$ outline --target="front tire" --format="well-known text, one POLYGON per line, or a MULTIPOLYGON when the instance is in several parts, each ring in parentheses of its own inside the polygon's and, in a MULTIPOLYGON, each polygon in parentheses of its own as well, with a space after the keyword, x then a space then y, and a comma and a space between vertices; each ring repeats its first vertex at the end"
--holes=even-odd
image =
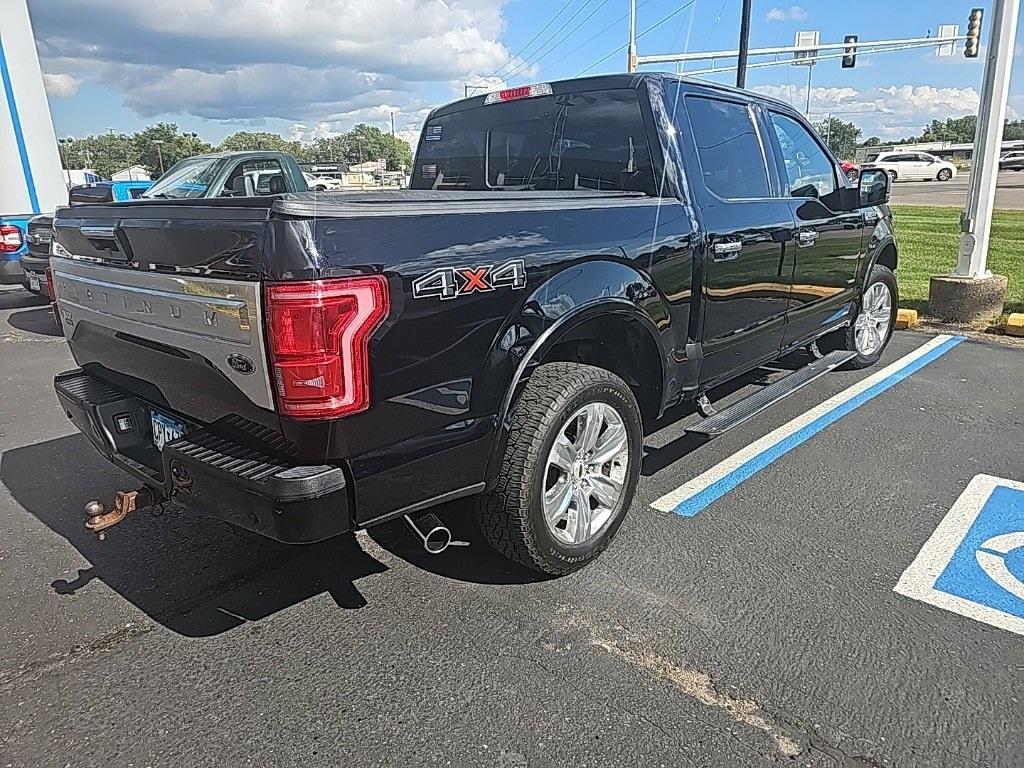
POLYGON ((863 291, 857 315, 853 323, 825 338, 820 346, 828 351, 847 350, 857 352, 856 356, 842 367, 846 369, 860 369, 872 366, 879 360, 892 337, 898 308, 898 289, 895 276, 889 268, 876 264, 872 269, 863 291))
POLYGON ((952 177, 952 172, 948 168, 940 169, 937 175, 937 180, 941 182, 949 181, 952 177))
POLYGON ((553 576, 564 575, 588 565, 608 546, 621 524, 633 498, 639 476, 642 447, 642 421, 636 399, 626 383, 608 370, 585 365, 559 362, 542 365, 534 372, 512 410, 509 437, 494 489, 480 497, 478 504, 482 528, 489 541, 501 554, 529 568, 553 576))

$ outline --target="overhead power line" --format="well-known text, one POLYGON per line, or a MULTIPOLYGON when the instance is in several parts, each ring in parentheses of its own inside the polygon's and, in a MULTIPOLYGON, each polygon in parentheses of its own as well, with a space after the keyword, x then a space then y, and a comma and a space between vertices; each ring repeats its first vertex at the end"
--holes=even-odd
POLYGON ((488 78, 498 76, 499 73, 523 55, 532 45, 551 25, 563 13, 569 8, 572 0, 566 0, 563 4, 547 22, 531 37, 529 41, 518 50, 504 63, 489 75, 485 76, 488 78))
MULTIPOLYGON (((540 71, 553 67, 565 59, 614 27, 620 24, 628 18, 629 14, 627 12, 599 31, 586 40, 577 45, 558 59, 546 65, 540 71)), ((641 0, 638 4, 638 8, 642 7, 652 0, 641 0)))
POLYGON ((576 15, 590 4, 593 0, 588 0, 577 13, 567 21, 543 48, 535 52, 533 61, 525 63, 507 76, 509 80, 528 70, 548 56, 557 46, 569 38, 607 4, 609 0, 603 0, 584 18, 564 35, 556 39, 557 34, 569 24, 576 15))
MULTIPOLYGON (((660 26, 672 18, 693 5, 697 0, 692 0, 667 14, 649 27, 637 34, 637 40, 660 26)), ((623 51, 628 47, 628 42, 617 48, 578 72, 573 76, 578 77, 585 73, 617 54, 623 51)))

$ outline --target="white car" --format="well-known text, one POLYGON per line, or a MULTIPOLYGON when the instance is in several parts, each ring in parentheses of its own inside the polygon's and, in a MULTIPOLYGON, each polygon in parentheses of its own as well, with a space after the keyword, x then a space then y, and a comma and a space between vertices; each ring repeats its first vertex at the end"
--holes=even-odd
POLYGON ((868 157, 862 168, 880 168, 886 170, 893 182, 900 180, 930 180, 947 181, 957 176, 957 169, 955 165, 930 154, 922 152, 909 152, 889 151, 868 157))
POLYGON ((341 180, 333 177, 325 176, 317 176, 307 173, 302 173, 310 190, 317 191, 340 190, 343 186, 341 180))

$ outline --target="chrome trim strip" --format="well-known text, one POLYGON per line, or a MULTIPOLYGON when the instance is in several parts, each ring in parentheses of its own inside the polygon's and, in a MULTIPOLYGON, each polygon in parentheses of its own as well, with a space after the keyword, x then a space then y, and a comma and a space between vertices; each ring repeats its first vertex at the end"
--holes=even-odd
POLYGON ((85 261, 53 258, 51 263, 59 308, 66 335, 73 341, 75 325, 83 321, 200 355, 259 407, 274 411, 274 400, 263 333, 262 292, 260 282, 212 279, 103 266, 85 261), (244 373, 231 366, 229 359, 234 355, 243 355, 253 362, 252 373, 244 373))

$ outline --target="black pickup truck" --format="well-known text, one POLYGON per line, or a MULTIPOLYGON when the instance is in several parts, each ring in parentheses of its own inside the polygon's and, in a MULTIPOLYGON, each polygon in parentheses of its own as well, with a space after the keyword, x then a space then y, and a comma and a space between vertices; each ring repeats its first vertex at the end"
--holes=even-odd
POLYGON ((897 303, 896 254, 885 173, 865 173, 854 187, 812 129, 790 105, 741 91, 658 74, 605 76, 509 89, 439 107, 425 121, 408 191, 306 194, 195 200, 150 200, 57 211, 54 234, 66 256, 52 260, 59 314, 79 368, 55 377, 62 408, 102 454, 143 482, 153 495, 286 542, 310 542, 406 516, 409 521, 440 502, 477 495, 482 529, 500 552, 534 569, 557 575, 583 566, 606 548, 630 506, 640 470, 643 430, 671 405, 693 398, 708 419, 694 430, 717 435, 806 381, 839 365, 865 367, 877 361, 892 333, 897 303), (767 393, 713 415, 708 390, 801 347, 823 356, 767 393))

